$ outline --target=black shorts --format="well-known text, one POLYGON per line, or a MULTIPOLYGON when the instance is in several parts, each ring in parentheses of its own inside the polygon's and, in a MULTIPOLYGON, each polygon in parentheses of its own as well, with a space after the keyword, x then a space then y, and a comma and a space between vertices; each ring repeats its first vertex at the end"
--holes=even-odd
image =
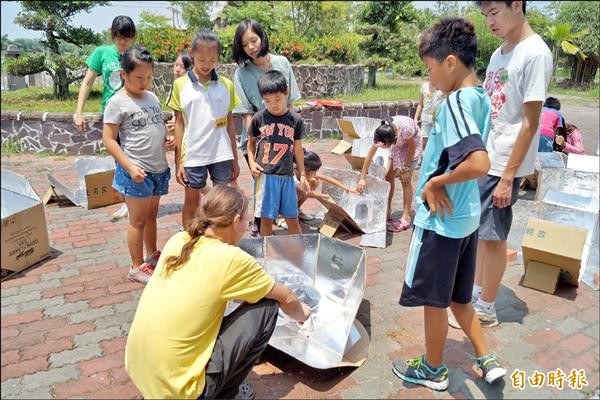
POLYGON ((400 304, 407 307, 427 306, 446 308, 453 302, 464 304, 470 303, 475 275, 477 246, 477 230, 465 238, 455 239, 439 235, 433 231, 415 227, 412 235, 405 272, 405 279, 400 299, 400 304))
POLYGON ((481 211, 479 233, 479 240, 500 241, 506 241, 512 224, 513 215, 512 206, 517 202, 521 178, 515 178, 513 182, 510 206, 503 208, 497 208, 493 203, 493 194, 500 180, 500 177, 489 175, 479 178, 478 183, 480 193, 481 207, 481 211))

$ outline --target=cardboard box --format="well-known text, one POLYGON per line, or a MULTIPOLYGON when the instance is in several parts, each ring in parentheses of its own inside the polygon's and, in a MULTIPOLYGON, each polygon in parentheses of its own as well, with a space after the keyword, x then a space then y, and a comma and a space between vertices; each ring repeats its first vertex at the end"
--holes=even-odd
POLYGON ((553 280, 557 283, 558 279, 578 287, 579 276, 583 251, 586 239, 588 233, 586 229, 577 228, 567 225, 534 218, 529 218, 522 242, 522 246, 525 274, 524 285, 543 291, 553 290, 549 293, 555 292, 556 284, 553 289, 548 282, 553 280), (558 274, 556 268, 560 269, 558 274))
POLYGON ((122 195, 112 188, 112 183, 115 171, 115 161, 110 157, 86 157, 75 160, 75 168, 71 167, 60 168, 50 171, 47 176, 52 189, 57 191, 65 196, 75 205, 91 209, 118 203, 123 201, 122 195))
POLYGON ((3 168, 1 174, 2 179, 1 214, 1 268, 12 273, 20 271, 50 256, 50 249, 44 207, 40 198, 25 178, 3 168))
MULTIPOLYGON (((354 170, 362 170, 369 148, 372 143, 374 132, 372 128, 374 122, 379 123, 379 120, 367 118, 362 118, 362 125, 363 129, 358 134, 352 120, 342 119, 336 119, 339 130, 342 134, 342 139, 330 152, 339 155, 343 155, 354 170)), ((389 149, 378 149, 373 158, 376 160, 380 156, 382 159, 383 163, 387 162, 389 155, 389 149)), ((353 117, 348 117, 355 120, 361 120, 361 118, 353 117)), ((385 164, 383 168, 385 171, 385 164)))
POLYGON ((92 209, 114 204, 124 201, 122 195, 112 187, 113 177, 114 179, 115 170, 109 170, 111 171, 100 172, 86 175, 85 180, 87 200, 87 208, 92 209))
POLYGON ((332 237, 341 229, 349 233, 355 232, 358 233, 363 234, 364 232, 352 217, 340 206, 334 203, 319 198, 318 200, 327 208, 327 212, 324 217, 320 227, 319 232, 325 236, 332 237))

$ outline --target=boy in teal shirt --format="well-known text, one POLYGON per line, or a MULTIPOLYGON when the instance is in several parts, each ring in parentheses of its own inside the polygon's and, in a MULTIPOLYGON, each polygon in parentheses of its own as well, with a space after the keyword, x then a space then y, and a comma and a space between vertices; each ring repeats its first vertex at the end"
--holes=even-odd
POLYGON ((443 361, 443 351, 448 329, 447 307, 450 307, 474 347, 477 365, 489 384, 506 375, 506 370, 500 367, 496 357, 488 352, 483 333, 471 303, 471 293, 475 274, 477 239, 480 211, 479 191, 476 178, 486 175, 490 165, 484 144, 490 129, 491 107, 489 97, 478 84, 473 68, 477 51, 477 46, 473 23, 461 18, 445 18, 426 31, 420 39, 419 53, 428 68, 430 80, 435 87, 448 95, 437 111, 423 159, 416 195, 415 229, 411 240, 400 304, 411 307, 424 306, 425 340, 426 354, 410 360, 396 360, 392 367, 394 373, 403 380, 438 390, 446 390, 448 386, 448 369, 443 361))

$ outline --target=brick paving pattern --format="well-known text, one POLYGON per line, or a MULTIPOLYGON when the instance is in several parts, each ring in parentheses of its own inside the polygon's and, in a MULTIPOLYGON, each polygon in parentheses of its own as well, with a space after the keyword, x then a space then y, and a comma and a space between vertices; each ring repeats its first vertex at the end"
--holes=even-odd
MULTIPOLYGON (((450 385, 447 392, 438 392, 402 383, 391 371, 391 361, 396 357, 416 356, 424 351, 421 309, 401 308, 398 303, 410 232, 388 234, 388 247, 384 249, 367 248, 368 266, 367 289, 357 316, 369 332, 371 340, 368 358, 362 367, 324 370, 313 369, 270 347, 250 376, 258 398, 587 398, 599 395, 599 293, 582 284, 579 288, 562 286, 554 296, 520 286, 523 269, 521 265, 509 266, 501 287, 497 306, 500 326, 486 330, 489 345, 511 373, 518 368, 529 376, 535 371, 546 373, 560 368, 567 376, 572 369, 585 369, 588 385, 579 390, 571 389, 565 379, 563 390, 544 385, 539 388, 526 384, 524 389, 514 388, 509 377, 502 383, 491 386, 483 381, 472 366, 472 348, 462 331, 450 329, 444 358, 450 369, 450 385)), ((143 286, 126 280, 130 259, 125 240, 127 220, 111 221, 110 217, 120 204, 92 210, 52 203, 46 209, 52 258, 1 284, 1 398, 141 398, 140 394, 128 377, 123 364, 126 338, 143 286)), ((2 166, 27 177, 41 196, 48 188, 46 169, 73 164, 73 157, 2 156, 2 166)), ((173 178, 170 185, 171 193, 162 199, 158 219, 158 247, 179 230, 183 191, 173 178)), ((326 167, 348 168, 345 160, 328 152, 336 142, 324 140, 304 144, 320 154, 326 167)), ((250 197, 251 178, 244 164, 239 185, 250 197)), ((402 195, 398 187, 394 201, 395 216, 399 216, 402 195)), ((321 206, 311 199, 306 207, 309 212, 321 212, 321 206)), ((304 226, 305 232, 317 232, 318 220, 304 226)), ((357 243, 359 238, 347 237, 350 242, 357 243)))

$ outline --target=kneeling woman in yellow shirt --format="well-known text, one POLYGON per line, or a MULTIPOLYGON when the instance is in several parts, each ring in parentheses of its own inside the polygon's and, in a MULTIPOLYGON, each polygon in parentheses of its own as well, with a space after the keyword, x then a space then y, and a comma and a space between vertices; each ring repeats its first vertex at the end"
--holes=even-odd
POLYGON ((244 380, 266 347, 275 327, 279 305, 289 317, 302 322, 308 318, 310 311, 286 286, 276 283, 249 254, 237 247, 248 225, 247 200, 239 190, 224 186, 215 186, 202 200, 199 213, 187 231, 175 234, 165 245, 155 271, 141 297, 128 337, 125 356, 125 366, 132 380, 145 398, 233 398, 241 389, 244 395, 252 395, 251 386, 244 380), (227 317, 223 316, 227 302, 232 299, 238 299, 246 302, 227 317))

